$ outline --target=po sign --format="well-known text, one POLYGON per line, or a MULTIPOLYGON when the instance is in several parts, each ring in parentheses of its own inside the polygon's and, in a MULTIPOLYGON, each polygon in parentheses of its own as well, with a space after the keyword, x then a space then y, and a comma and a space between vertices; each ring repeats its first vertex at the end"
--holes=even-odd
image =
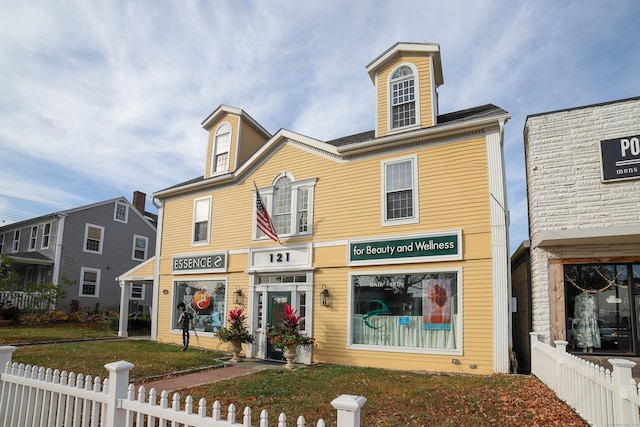
POLYGON ((602 164, 602 177, 603 181, 611 181, 615 180, 636 178, 640 177, 640 135, 631 136, 600 141, 601 156, 602 164))

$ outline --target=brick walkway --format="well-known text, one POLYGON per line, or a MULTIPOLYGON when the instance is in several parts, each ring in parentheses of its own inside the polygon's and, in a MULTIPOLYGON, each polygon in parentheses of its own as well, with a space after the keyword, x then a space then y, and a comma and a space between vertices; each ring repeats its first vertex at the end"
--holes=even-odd
POLYGON ((151 388, 155 388, 158 393, 164 390, 170 392, 200 385, 207 384, 227 379, 250 374, 265 369, 284 369, 285 363, 272 362, 254 359, 246 359, 238 363, 222 365, 218 367, 198 371, 190 373, 178 373, 165 376, 160 378, 140 381, 135 383, 136 389, 143 384, 147 393, 151 388))

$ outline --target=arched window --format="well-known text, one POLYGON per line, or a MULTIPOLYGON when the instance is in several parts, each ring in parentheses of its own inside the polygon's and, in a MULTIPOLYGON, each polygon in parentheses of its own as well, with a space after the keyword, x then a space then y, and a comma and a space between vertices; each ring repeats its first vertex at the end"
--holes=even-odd
POLYGON ((415 77, 413 69, 407 65, 402 65, 392 73, 390 81, 391 107, 392 111, 391 124, 392 129, 399 128, 416 124, 416 88, 415 77))
MULTIPOLYGON (((290 172, 284 172, 275 178, 271 187, 263 188, 259 190, 262 198, 279 237, 312 234, 313 212, 313 198, 316 178, 297 181, 290 172)), ((256 225, 254 228, 255 232, 255 238, 260 239, 267 237, 256 225)))
POLYGON ((218 129, 215 135, 214 150, 212 162, 212 174, 215 174, 227 172, 229 168, 229 156, 231 137, 231 126, 227 124, 223 124, 218 129))

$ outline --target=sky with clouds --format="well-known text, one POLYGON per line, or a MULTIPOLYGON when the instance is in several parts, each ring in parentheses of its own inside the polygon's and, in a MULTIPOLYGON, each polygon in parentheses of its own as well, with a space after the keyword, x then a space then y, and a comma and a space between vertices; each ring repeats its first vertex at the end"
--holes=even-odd
POLYGON ((604 1, 506 0, 420 1, 331 0, 283 1, 178 1, 156 0, 118 1, 0 1, 0 225, 120 196, 131 198, 134 190, 152 193, 203 174, 207 136, 200 123, 222 103, 243 109, 272 134, 283 128, 324 141, 374 129, 374 87, 364 67, 397 41, 439 43, 445 82, 438 90, 441 114, 491 103, 512 113, 505 131, 505 150, 510 218, 510 245, 513 252, 528 235, 522 128, 527 115, 626 98, 640 96, 640 2, 633 0, 604 1))

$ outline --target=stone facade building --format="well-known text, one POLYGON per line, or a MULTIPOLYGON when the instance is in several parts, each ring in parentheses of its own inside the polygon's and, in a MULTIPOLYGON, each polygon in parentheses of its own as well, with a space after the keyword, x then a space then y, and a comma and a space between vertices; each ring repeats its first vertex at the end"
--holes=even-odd
MULTIPOLYGON (((525 331, 523 323, 529 322, 529 329, 540 333, 547 342, 566 338, 571 351, 610 354, 622 353, 637 355, 640 349, 640 185, 640 97, 558 111, 528 115, 524 130, 529 222, 529 241, 517 251, 512 262, 514 296, 518 297, 521 318, 514 314, 514 328, 519 336, 525 331), (530 255, 530 262, 519 263, 530 255)), ((518 341, 514 333, 514 347, 519 354, 527 353, 526 336, 518 341)))

